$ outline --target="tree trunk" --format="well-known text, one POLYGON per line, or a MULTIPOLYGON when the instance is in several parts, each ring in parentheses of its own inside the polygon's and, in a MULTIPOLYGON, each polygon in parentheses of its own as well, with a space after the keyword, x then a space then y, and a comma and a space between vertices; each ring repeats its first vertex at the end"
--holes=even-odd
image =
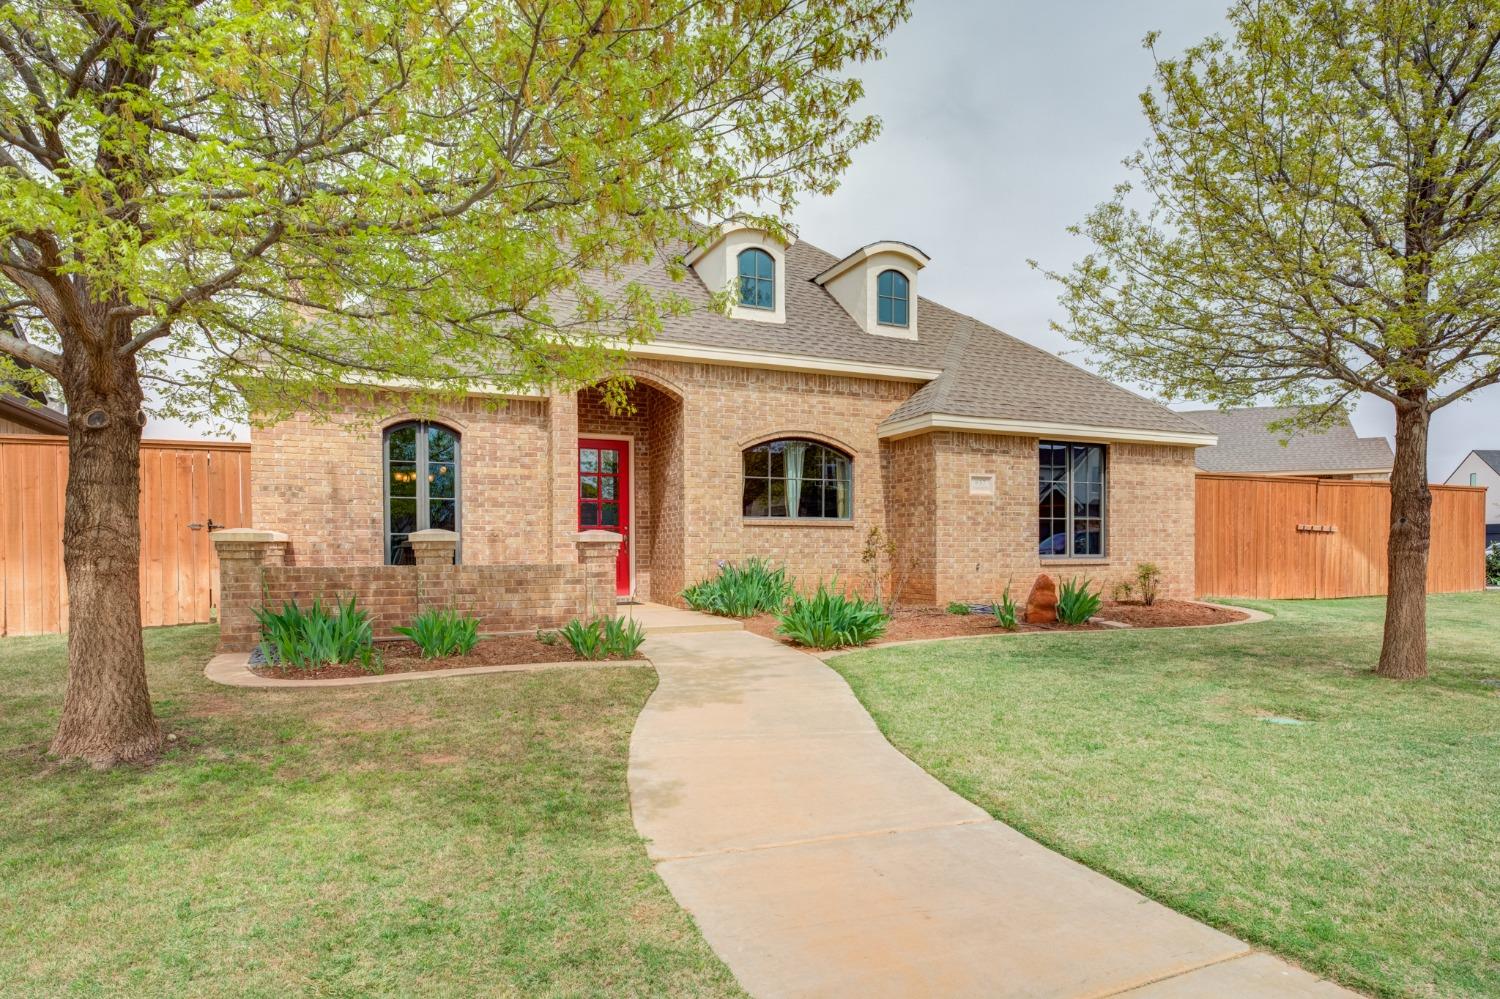
POLYGON ((152 711, 144 664, 139 591, 139 458, 142 394, 134 359, 117 357, 107 338, 102 348, 66 351, 62 384, 68 407, 69 460, 63 544, 69 603, 68 678, 61 720, 50 750, 59 757, 81 759, 97 767, 149 758, 159 750, 162 736, 152 711))
POLYGON ((1425 391, 1402 395, 1408 405, 1397 408, 1394 464, 1391 479, 1391 513, 1388 547, 1388 585, 1384 636, 1377 674, 1391 679, 1417 679, 1427 676, 1426 599, 1431 520, 1431 494, 1428 481, 1427 457, 1429 420, 1425 391))

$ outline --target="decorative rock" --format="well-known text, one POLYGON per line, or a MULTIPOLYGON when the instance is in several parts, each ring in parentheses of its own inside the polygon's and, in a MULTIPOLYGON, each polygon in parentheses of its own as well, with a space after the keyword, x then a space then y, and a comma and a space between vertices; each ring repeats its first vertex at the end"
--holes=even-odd
POLYGON ((1027 598, 1024 621, 1031 624, 1048 624, 1057 622, 1057 592, 1055 583, 1049 575, 1043 573, 1038 576, 1027 598))

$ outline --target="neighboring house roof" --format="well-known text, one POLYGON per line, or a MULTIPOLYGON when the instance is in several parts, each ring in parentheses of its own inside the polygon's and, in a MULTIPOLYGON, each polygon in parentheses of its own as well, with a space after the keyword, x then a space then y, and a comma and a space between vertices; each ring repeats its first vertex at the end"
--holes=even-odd
POLYGON ((1483 462, 1492 470, 1500 475, 1500 450, 1475 450, 1471 452, 1483 462))
MULTIPOLYGON (((786 249, 785 323, 735 320, 709 309, 709 290, 690 268, 685 280, 673 281, 661 259, 625 277, 658 292, 682 295, 696 307, 686 314, 668 317, 653 343, 633 351, 644 356, 671 356, 674 348, 700 349, 721 362, 742 352, 748 365, 758 363, 753 354, 813 359, 832 371, 840 364, 861 366, 926 383, 881 425, 884 436, 898 436, 935 427, 1002 430, 1013 425, 1015 432, 1075 432, 1089 427, 1134 431, 1141 440, 1161 439, 1199 445, 1212 442, 1211 434, 1195 421, 965 315, 919 296, 920 326, 918 341, 868 334, 814 278, 839 262, 840 258, 800 240, 786 249)), ((1114 434, 1115 439, 1131 439, 1131 434, 1114 434)), ((690 358, 691 350, 674 355, 690 358)))
POLYGON ((29 427, 40 433, 59 434, 67 432, 67 420, 65 415, 50 407, 33 403, 0 389, 0 418, 29 427))
POLYGON ((1188 411, 1184 413, 1219 435, 1219 445, 1197 449, 1196 460, 1199 470, 1210 472, 1290 474, 1343 474, 1359 472, 1389 472, 1393 464, 1393 449, 1385 437, 1360 438, 1347 420, 1325 431, 1297 431, 1284 445, 1285 433, 1267 429, 1268 424, 1291 418, 1297 414, 1296 408, 1254 407, 1241 409, 1188 411))

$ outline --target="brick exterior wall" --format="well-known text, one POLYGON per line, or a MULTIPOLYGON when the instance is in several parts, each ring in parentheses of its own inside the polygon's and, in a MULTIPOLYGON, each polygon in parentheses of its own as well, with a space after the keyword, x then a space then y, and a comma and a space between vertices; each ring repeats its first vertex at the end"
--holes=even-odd
POLYGON ((885 442, 881 453, 889 536, 896 546, 891 585, 899 588, 898 599, 906 604, 929 605, 937 603, 936 540, 938 535, 936 463, 931 434, 885 442), (904 587, 899 579, 905 574, 904 587))
MULTIPOLYGON (((902 598, 909 604, 996 597, 1009 581, 1020 600, 1043 568, 1055 577, 1087 576, 1106 587, 1132 576, 1137 563, 1150 560, 1162 567, 1164 595, 1193 596, 1194 465, 1192 448, 1129 444, 1108 445, 1106 556, 1102 559, 1042 563, 1036 554, 1037 438, 937 431, 895 441, 880 441, 876 428, 916 387, 910 383, 691 363, 648 361, 632 364, 631 411, 611 414, 593 390, 509 403, 497 412, 476 401, 438 415, 461 432, 462 563, 470 565, 538 566, 573 562, 576 531, 576 446, 579 435, 628 436, 633 440, 633 536, 638 596, 675 604, 684 585, 716 572, 716 561, 761 556, 782 564, 806 587, 836 576, 846 585, 864 588, 868 573, 860 558, 870 527, 880 526, 898 544, 898 561, 915 564, 902 598), (853 518, 843 523, 756 522, 742 517, 742 449, 754 443, 782 436, 806 437, 834 445, 854 458, 853 518), (969 475, 994 474, 994 496, 970 496, 969 475)), ((381 429, 349 412, 325 426, 300 417, 254 433, 252 467, 256 526, 287 533, 296 565, 377 565, 381 560, 381 429)))
MULTIPOLYGON (((305 413, 252 433, 251 459, 252 501, 256 526, 286 533, 299 565, 377 565, 384 562, 383 463, 383 429, 410 416, 374 421, 354 405, 322 422, 305 413)), ((571 560, 576 517, 559 532, 550 515, 548 469, 553 460, 548 405, 545 400, 512 400, 499 403, 473 398, 459 405, 444 407, 430 418, 460 432, 459 488, 462 559, 474 563, 522 563, 571 560)))
POLYGON ((1137 563, 1154 561, 1162 570, 1161 595, 1189 599, 1194 596, 1194 558, 1195 474, 1192 448, 1118 443, 1106 446, 1106 554, 1100 559, 1042 559, 1037 555, 1038 438, 946 432, 935 432, 915 438, 913 465, 933 467, 930 490, 917 475, 913 483, 893 476, 897 491, 911 492, 905 508, 917 511, 930 502, 935 535, 932 545, 934 565, 932 603, 997 597, 1009 582, 1014 597, 1023 600, 1037 574, 1044 571, 1056 578, 1086 577, 1104 585, 1106 595, 1116 581, 1133 579, 1137 563), (970 496, 970 475, 995 475, 994 496, 970 496))

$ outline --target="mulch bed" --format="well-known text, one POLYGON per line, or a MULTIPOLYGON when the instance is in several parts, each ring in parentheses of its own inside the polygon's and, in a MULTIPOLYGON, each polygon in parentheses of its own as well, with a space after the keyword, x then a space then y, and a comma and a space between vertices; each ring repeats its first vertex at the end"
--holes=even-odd
MULTIPOLYGON (((551 646, 531 635, 508 635, 483 639, 469 655, 436 659, 422 659, 416 644, 405 640, 377 641, 376 647, 382 658, 384 674, 434 671, 485 666, 584 661, 563 641, 551 646)), ((340 679, 370 675, 358 664, 343 664, 315 670, 303 670, 251 662, 251 669, 256 675, 280 679, 340 679)))
MULTIPOLYGON (((911 640, 1044 631, 1104 631, 1107 626, 1095 623, 1072 627, 1059 624, 1022 624, 1013 632, 1003 632, 990 613, 952 614, 942 607, 898 608, 883 638, 871 644, 878 645, 911 640)), ((1225 623, 1244 619, 1247 615, 1227 608, 1207 607, 1182 601, 1159 600, 1149 608, 1137 602, 1106 602, 1096 618, 1129 625, 1133 628, 1150 628, 1225 623)), ((745 629, 791 646, 789 639, 775 633, 776 619, 767 613, 744 620, 745 629)))
POLYGON ((1219 624, 1245 620, 1248 616, 1243 612, 1225 607, 1209 606, 1174 600, 1158 600, 1149 607, 1137 601, 1117 602, 1107 601, 1097 618, 1128 624, 1134 628, 1149 628, 1219 624))

